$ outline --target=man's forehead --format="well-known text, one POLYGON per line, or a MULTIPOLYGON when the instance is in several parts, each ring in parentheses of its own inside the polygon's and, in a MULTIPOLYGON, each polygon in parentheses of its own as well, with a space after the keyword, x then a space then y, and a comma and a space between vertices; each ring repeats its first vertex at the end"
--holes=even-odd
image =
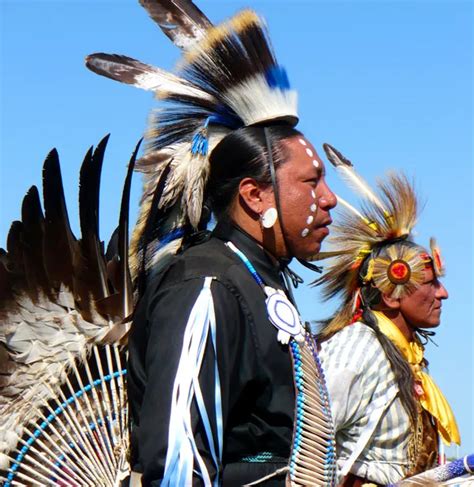
POLYGON ((432 261, 430 260, 429 262, 425 264, 425 266, 424 271, 423 269, 425 279, 423 280, 426 282, 428 282, 434 279, 435 275, 435 274, 432 261))
POLYGON ((323 164, 310 141, 308 141, 304 136, 298 136, 288 140, 287 143, 291 151, 291 155, 295 160, 295 167, 299 168, 301 171, 315 173, 318 175, 323 171, 323 164))

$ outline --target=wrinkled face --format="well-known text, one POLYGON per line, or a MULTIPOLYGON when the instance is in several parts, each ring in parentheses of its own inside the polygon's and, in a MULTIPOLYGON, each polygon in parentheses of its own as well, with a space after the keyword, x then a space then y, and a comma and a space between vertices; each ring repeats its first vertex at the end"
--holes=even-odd
POLYGON ((448 299, 448 292, 441 282, 437 279, 431 265, 424 270, 425 276, 424 283, 411 294, 400 299, 400 311, 408 324, 415 327, 424 328, 430 328, 437 327, 440 323, 442 300, 448 299))
POLYGON ((277 238, 282 239, 281 233, 284 231, 289 250, 283 242, 284 249, 280 255, 292 256, 304 259, 314 255, 319 252, 322 240, 329 234, 328 224, 332 223, 329 211, 336 206, 336 198, 329 188, 326 183, 324 166, 311 143, 303 137, 294 137, 283 141, 289 153, 289 160, 279 167, 277 174, 281 211, 280 220, 276 226, 277 238))

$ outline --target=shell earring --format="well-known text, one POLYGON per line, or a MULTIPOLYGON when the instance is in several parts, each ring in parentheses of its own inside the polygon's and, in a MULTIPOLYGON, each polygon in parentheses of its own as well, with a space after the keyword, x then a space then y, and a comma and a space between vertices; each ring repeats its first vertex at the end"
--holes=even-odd
POLYGON ((276 208, 272 207, 266 210, 261 217, 262 226, 267 229, 272 228, 275 223, 277 219, 278 215, 276 208))

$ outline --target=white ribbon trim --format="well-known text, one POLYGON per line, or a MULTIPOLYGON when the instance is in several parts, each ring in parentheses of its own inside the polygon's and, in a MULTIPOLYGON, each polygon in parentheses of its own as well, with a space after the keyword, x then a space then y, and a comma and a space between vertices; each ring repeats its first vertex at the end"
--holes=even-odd
MULTIPOLYGON (((196 444, 192 428, 190 411, 193 398, 199 401, 202 397, 202 393, 198 379, 204 355, 209 334, 215 335, 215 316, 211 288, 212 277, 206 277, 201 291, 190 313, 183 338, 183 344, 173 388, 171 409, 168 438, 168 445, 163 482, 162 485, 177 486, 183 486, 192 485, 194 463, 197 463, 197 473, 206 487, 211 487, 212 483, 208 471, 196 444)), ((219 425, 219 418, 222 414, 220 403, 216 408, 217 424, 219 425)), ((211 450, 218 451, 220 456, 220 444, 215 448, 211 443, 211 450)), ((213 438, 208 438, 208 442, 213 443, 213 438)), ((215 337, 213 336, 213 344, 215 348, 215 337)), ((217 432, 220 441, 221 432, 217 432)))

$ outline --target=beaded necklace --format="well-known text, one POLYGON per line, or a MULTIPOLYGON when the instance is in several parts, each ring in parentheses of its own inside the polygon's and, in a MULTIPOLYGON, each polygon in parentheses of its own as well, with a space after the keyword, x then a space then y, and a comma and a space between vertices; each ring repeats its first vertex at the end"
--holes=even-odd
POLYGON ((277 290, 266 285, 246 255, 231 242, 225 243, 242 261, 265 294, 269 320, 278 330, 277 339, 283 344, 288 344, 291 358, 294 377, 296 401, 292 448, 288 471, 291 486, 332 486, 336 486, 335 436, 330 407, 329 397, 322 368, 318 357, 315 339, 303 326, 297 311, 282 290, 277 290))

